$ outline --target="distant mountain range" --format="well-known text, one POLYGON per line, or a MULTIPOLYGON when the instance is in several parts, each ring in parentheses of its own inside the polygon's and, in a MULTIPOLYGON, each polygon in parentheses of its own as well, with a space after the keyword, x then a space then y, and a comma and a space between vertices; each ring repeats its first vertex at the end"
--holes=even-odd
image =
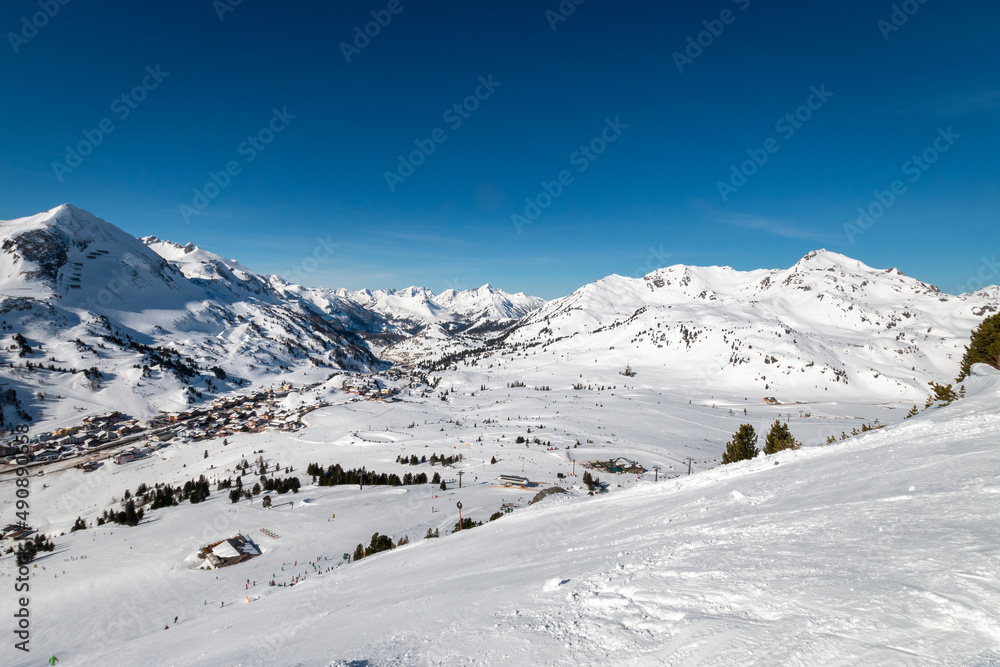
POLYGON ((780 395, 787 399, 849 398, 911 401, 927 393, 927 382, 953 378, 971 329, 986 315, 1000 308, 1000 288, 994 286, 955 297, 892 269, 878 270, 833 252, 813 251, 788 270, 736 271, 727 267, 668 266, 639 279, 610 276, 553 301, 484 287, 435 294, 425 288, 350 291, 293 285, 274 275, 264 275, 198 247, 148 237, 137 239, 87 212, 67 204, 37 215, 0 223, 0 363, 0 379, 8 385, 0 396, 5 424, 27 414, 55 421, 113 406, 139 416, 178 409, 245 386, 323 380, 335 371, 371 372, 394 362, 431 362, 457 354, 495 360, 479 367, 528 374, 544 371, 553 377, 582 378, 584 368, 634 366, 640 374, 630 381, 780 395))
POLYGON ((2 378, 17 395, 3 410, 8 423, 17 411, 58 419, 71 413, 117 406, 138 415, 177 409, 248 384, 272 383, 282 379, 323 379, 335 370, 368 372, 386 365, 372 350, 432 328, 461 330, 502 327, 545 302, 532 297, 506 294, 491 287, 435 295, 422 287, 396 291, 354 292, 291 285, 277 276, 257 274, 243 265, 190 244, 181 245, 153 237, 135 239, 113 225, 67 203, 44 213, 0 223, 0 333, 4 340, 2 378), (71 370, 98 369, 87 377, 71 370))
POLYGON ((950 382, 955 376, 971 332, 985 316, 1000 309, 1000 288, 993 286, 960 297, 944 294, 936 287, 906 276, 895 269, 879 270, 834 252, 812 251, 789 269, 740 272, 728 267, 695 267, 679 265, 657 270, 640 279, 611 276, 585 286, 565 298, 556 299, 522 319, 484 359, 508 357, 507 368, 526 375, 550 357, 590 375, 594 364, 631 365, 638 373, 631 384, 699 387, 706 393, 742 393, 757 398, 774 394, 781 400, 918 400, 928 395, 928 382, 950 382))

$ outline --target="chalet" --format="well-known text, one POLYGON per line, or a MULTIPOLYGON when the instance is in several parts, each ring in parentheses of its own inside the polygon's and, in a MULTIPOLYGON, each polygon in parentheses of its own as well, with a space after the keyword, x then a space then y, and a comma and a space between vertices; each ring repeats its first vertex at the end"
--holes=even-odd
POLYGON ((228 538, 202 548, 199 552, 199 557, 203 559, 199 569, 215 569, 229 566, 244 562, 261 554, 259 548, 248 538, 239 533, 236 537, 228 538))
POLYGON ((0 538, 12 542, 25 539, 37 531, 28 526, 23 524, 10 524, 0 530, 0 538))
POLYGON ((522 486, 526 486, 530 485, 530 480, 526 477, 514 475, 503 474, 498 476, 497 481, 499 481, 502 485, 510 487, 522 486))
POLYGON ((763 398, 763 403, 770 405, 778 405, 780 404, 778 400, 776 398, 772 397, 767 397, 763 398))
POLYGON ((134 454, 131 450, 127 452, 120 452, 114 455, 113 459, 114 463, 118 464, 122 464, 130 462, 135 458, 134 454))

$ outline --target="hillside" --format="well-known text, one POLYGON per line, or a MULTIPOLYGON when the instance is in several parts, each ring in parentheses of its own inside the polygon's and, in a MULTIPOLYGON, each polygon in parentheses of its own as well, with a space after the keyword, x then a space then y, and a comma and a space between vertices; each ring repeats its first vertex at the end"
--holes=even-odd
POLYGON ((408 306, 396 315, 383 304, 382 292, 370 299, 350 298, 332 290, 292 285, 275 276, 261 274, 192 244, 182 245, 152 237, 136 239, 90 213, 67 204, 34 216, 0 223, 0 340, 3 344, 1 377, 17 395, 5 411, 7 421, 24 417, 60 423, 78 415, 117 408, 141 418, 163 411, 176 411, 243 387, 319 381, 336 372, 368 372, 386 367, 375 352, 418 331, 444 323, 447 327, 434 329, 448 339, 448 328, 509 326, 515 318, 540 304, 541 300, 487 288, 437 296, 415 287, 408 291, 440 302, 424 321, 408 306))
MULTIPOLYGON (((340 500, 306 485, 294 510, 256 510, 241 503, 232 515, 223 499, 158 511, 160 519, 133 529, 91 530, 61 538, 62 550, 48 559, 35 579, 36 636, 66 664, 327 664, 340 665, 567 664, 712 665, 745 664, 750 655, 778 664, 995 664, 1000 658, 1000 592, 992 585, 1000 508, 1000 454, 994 439, 1000 423, 1000 372, 978 365, 965 400, 837 445, 793 451, 657 483, 649 481, 599 498, 561 496, 462 533, 414 543, 352 564, 337 566, 344 527, 328 521, 331 508, 352 525, 358 491, 335 492, 340 500), (185 557, 199 541, 237 529, 249 530, 261 522, 280 532, 280 540, 261 539, 263 557, 213 573, 194 570, 185 557), (291 588, 260 587, 273 575, 284 581, 292 571, 306 578, 291 588), (258 584, 243 591, 247 577, 258 584)), ((361 530, 411 518, 418 507, 385 490, 370 489, 361 530)), ((15 656, 8 664, 36 664, 15 656)))
POLYGON ((927 383, 954 379, 971 330, 987 315, 1000 309, 1000 288, 993 286, 974 293, 954 296, 891 269, 881 271, 835 253, 816 250, 787 270, 737 271, 727 267, 671 266, 638 279, 610 276, 553 301, 519 321, 516 327, 482 352, 470 356, 480 368, 502 368, 505 376, 525 378, 534 384, 609 383, 630 364, 636 376, 615 381, 629 386, 702 388, 706 394, 721 392, 752 397, 774 396, 781 402, 842 400, 855 401, 919 401, 927 395, 927 383))

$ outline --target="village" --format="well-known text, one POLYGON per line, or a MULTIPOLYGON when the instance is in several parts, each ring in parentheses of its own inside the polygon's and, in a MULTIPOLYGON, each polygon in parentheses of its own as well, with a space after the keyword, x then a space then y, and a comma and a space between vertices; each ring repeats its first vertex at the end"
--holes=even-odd
MULTIPOLYGON (((110 458, 116 465, 147 457, 154 452, 175 442, 181 444, 227 437, 237 433, 258 433, 268 429, 292 432, 304 427, 301 418, 304 414, 330 404, 323 400, 294 408, 281 407, 281 399, 297 389, 288 383, 278 388, 218 398, 206 404, 176 413, 164 414, 142 421, 117 411, 84 417, 79 424, 39 433, 33 436, 27 446, 31 464, 40 465, 80 458, 87 458, 76 465, 87 472, 102 466, 101 459, 110 458), (124 447, 136 443, 131 449, 124 447)), ((342 384, 343 391, 365 399, 394 403, 400 390, 369 374, 348 377, 342 384)), ((0 442, 0 460, 12 465, 19 451, 11 439, 0 442)), ((386 379, 399 380, 403 374, 391 368, 386 374, 386 379)))

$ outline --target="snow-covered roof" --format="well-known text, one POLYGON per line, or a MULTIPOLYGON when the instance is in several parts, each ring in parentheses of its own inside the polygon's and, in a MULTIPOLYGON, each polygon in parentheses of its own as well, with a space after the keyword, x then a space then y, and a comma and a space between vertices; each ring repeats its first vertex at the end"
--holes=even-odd
POLYGON ((221 558, 227 559, 232 558, 239 558, 242 554, 231 544, 229 540, 226 540, 215 546, 212 550, 215 555, 221 558))

